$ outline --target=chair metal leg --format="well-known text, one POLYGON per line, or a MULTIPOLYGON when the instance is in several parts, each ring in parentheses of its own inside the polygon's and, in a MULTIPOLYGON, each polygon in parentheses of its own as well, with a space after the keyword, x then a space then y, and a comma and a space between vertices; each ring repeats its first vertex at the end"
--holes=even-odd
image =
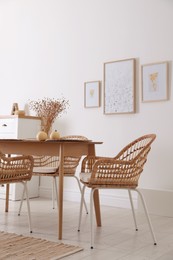
MULTIPOLYGON (((79 180, 77 176, 74 175, 73 177, 77 180, 78 186, 81 194, 82 196, 82 188, 79 180)), ((86 203, 85 198, 83 198, 83 202, 85 207, 86 213, 87 215, 88 213, 88 209, 86 203)))
POLYGON ((27 182, 21 182, 23 185, 23 191, 22 195, 19 209, 18 214, 19 215, 20 215, 23 203, 24 197, 25 193, 26 194, 26 198, 27 206, 28 215, 29 229, 30 233, 32 233, 32 229, 31 216, 30 206, 28 193, 27 182))
POLYGON ((133 217, 134 222, 136 231, 138 231, 137 223, 135 213, 133 202, 131 192, 132 191, 128 189, 128 192, 131 206, 133 217))
MULTIPOLYGON (((56 177, 57 176, 53 177, 52 193, 52 197, 53 209, 55 208, 55 203, 54 205, 55 199, 56 199, 57 203, 57 209, 58 207, 58 195, 57 188, 56 177), (56 198, 54 197, 56 196, 56 198)), ((79 189, 82 196, 82 189, 79 179, 74 175, 75 176, 71 176, 75 178, 78 184, 79 189)), ((88 210, 85 199, 83 199, 84 207, 85 205, 86 214, 88 214, 88 210)))
POLYGON ((24 182, 25 191, 26 197, 27 207, 28 213, 29 227, 30 233, 32 233, 32 229, 31 216, 30 206, 28 193, 27 182, 24 182))
POLYGON ((137 189, 134 190, 139 194, 139 195, 141 199, 141 200, 144 210, 148 223, 151 233, 154 243, 154 245, 157 245, 156 237, 155 236, 152 225, 150 219, 147 208, 144 198, 141 192, 137 189))
POLYGON ((57 203, 57 209, 58 207, 58 198, 57 183, 56 184, 57 179, 56 176, 53 176, 52 187, 52 205, 54 210, 55 208, 55 200, 57 203))
POLYGON ((92 189, 91 188, 90 199, 90 225, 91 239, 91 249, 95 248, 94 247, 94 236, 93 221, 93 201, 95 189, 96 190, 98 189, 96 188, 92 189))
POLYGON ((18 216, 20 216, 21 211, 23 203, 25 192, 25 187, 24 185, 22 194, 19 208, 18 212, 18 216))
POLYGON ((81 193, 81 198, 80 207, 79 220, 78 227, 78 231, 80 231, 81 224, 82 214, 83 207, 84 201, 84 196, 85 188, 87 187, 83 186, 81 193))

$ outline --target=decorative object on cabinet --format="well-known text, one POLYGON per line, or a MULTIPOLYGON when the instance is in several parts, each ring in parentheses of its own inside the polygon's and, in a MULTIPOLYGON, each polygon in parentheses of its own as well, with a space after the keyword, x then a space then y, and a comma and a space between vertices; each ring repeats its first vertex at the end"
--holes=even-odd
POLYGON ((91 81, 89 82, 85 82, 84 85, 84 106, 87 108, 99 107, 100 105, 100 81, 91 81))
POLYGON ((11 114, 12 115, 13 115, 16 113, 14 112, 19 110, 18 105, 18 103, 13 103, 11 114))
POLYGON ((14 114, 17 115, 21 116, 25 116, 25 111, 23 110, 16 110, 14 114))
POLYGON ((133 113, 135 112, 135 59, 124 59, 126 60, 121 60, 117 61, 109 62, 104 63, 104 113, 106 114, 133 113))
POLYGON ((168 63, 166 60, 165 62, 142 65, 142 101, 145 102, 159 101, 163 101, 168 99, 168 63))
POLYGON ((44 99, 39 99, 36 101, 29 101, 29 108, 34 111, 35 111, 37 116, 41 118, 41 130, 45 131, 48 135, 52 125, 57 117, 60 117, 62 113, 66 112, 67 109, 69 105, 69 101, 64 98, 59 99, 49 98, 42 98, 44 99))
MULTIPOLYGON (((40 118, 32 116, 26 116, 12 115, 8 116, 4 115, 3 117, 1 114, 0 119, 0 139, 20 139, 33 138, 35 139, 37 133, 40 128, 40 118)), ((9 196, 10 200, 21 200, 22 188, 20 184, 11 184, 10 187, 10 194, 9 196)), ((28 183, 28 187, 30 191, 29 194, 30 198, 34 197, 38 197, 38 192, 39 180, 38 176, 31 179, 32 180, 28 183)), ((5 198, 6 187, 5 186, 0 188, 0 198, 5 198)))
POLYGON ((16 115, 25 116, 25 111, 23 110, 19 110, 19 108, 18 103, 13 103, 11 115, 16 115))

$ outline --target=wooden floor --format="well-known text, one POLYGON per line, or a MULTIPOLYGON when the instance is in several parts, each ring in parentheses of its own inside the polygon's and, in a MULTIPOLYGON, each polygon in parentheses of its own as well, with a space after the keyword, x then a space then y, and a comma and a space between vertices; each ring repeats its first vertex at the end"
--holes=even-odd
MULTIPOLYGON (((158 245, 154 247, 153 242, 144 214, 141 212, 137 212, 137 216, 139 231, 135 231, 131 211, 132 210, 126 209, 101 206, 102 218, 102 228, 95 227, 95 247, 92 251, 90 248, 90 240, 89 215, 83 214, 81 232, 77 231, 79 208, 79 203, 64 201, 64 219, 63 238, 62 242, 82 246, 84 250, 72 256, 66 257, 67 260, 77 260, 81 259, 90 260, 154 260, 173 260, 173 218, 151 215, 151 218, 157 239, 158 245)), ((31 199, 30 202, 32 213, 33 231, 32 236, 44 238, 53 241, 58 241, 57 236, 57 209, 53 210, 51 200, 40 198, 38 199, 31 199)), ((4 200, 0 200, 0 208, 1 212, 0 221, 0 230, 30 236, 28 229, 28 223, 26 205, 24 205, 22 214, 19 217, 17 214, 19 203, 10 201, 10 209, 8 213, 4 213, 4 200)))

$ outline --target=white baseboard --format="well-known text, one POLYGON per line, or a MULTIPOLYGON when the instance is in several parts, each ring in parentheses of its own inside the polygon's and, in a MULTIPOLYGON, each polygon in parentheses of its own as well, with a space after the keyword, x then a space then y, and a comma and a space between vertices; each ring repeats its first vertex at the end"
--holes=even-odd
POLYGON ((51 198, 52 196, 52 189, 48 187, 46 187, 40 186, 39 189, 39 196, 45 198, 51 198))
MULTIPOLYGON (((173 199, 173 191, 169 190, 160 190, 144 189, 140 189, 142 192, 144 196, 147 206, 149 213, 152 214, 163 216, 173 217, 173 209, 172 205, 173 199)), ((104 190, 100 190, 100 204, 108 206, 126 208, 130 208, 129 198, 128 195, 127 191, 121 190, 114 190, 116 191, 110 194, 108 193, 104 190)), ((77 189, 75 192, 74 190, 65 189, 64 192, 64 200, 79 202, 80 202, 80 194, 77 189)), ((41 197, 50 198, 51 198, 52 194, 52 192, 51 188, 45 187, 40 187, 40 189, 39 193, 41 197)), ((134 192, 133 197, 134 207, 137 208, 141 211, 143 210, 142 207, 140 199, 139 200, 136 192, 134 192)), ((89 199, 90 195, 88 190, 86 190, 85 197, 86 202, 89 203, 89 199)))
MULTIPOLYGON (((172 207, 173 201, 173 191, 169 190, 161 190, 143 189, 139 189, 141 190, 146 202, 149 213, 161 216, 173 217, 173 205, 172 207)), ((138 201, 138 206, 139 210, 142 210, 142 207, 140 199, 138 201)))
MULTIPOLYGON (((103 205, 115 207, 128 208, 130 208, 130 204, 128 194, 126 190, 120 190, 122 191, 116 190, 114 190, 114 194, 107 194, 104 189, 99 191, 100 197, 100 204, 103 205)), ((65 189, 64 192, 64 200, 79 202, 80 202, 81 195, 80 194, 78 190, 73 190, 65 189)), ((51 188, 45 187, 41 186, 43 187, 40 187, 39 194, 41 197, 50 198, 51 198, 52 194, 52 192, 51 188)), ((133 196, 134 207, 137 208, 137 194, 135 193, 131 195, 133 196)), ((88 204, 89 202, 90 194, 88 189, 87 191, 86 189, 85 195, 85 199, 88 204)))

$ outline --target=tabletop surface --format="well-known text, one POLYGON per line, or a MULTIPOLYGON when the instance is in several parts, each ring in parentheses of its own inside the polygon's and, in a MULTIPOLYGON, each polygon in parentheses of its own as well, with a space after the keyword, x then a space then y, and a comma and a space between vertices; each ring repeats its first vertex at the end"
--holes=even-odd
POLYGON ((60 139, 56 140, 48 139, 44 141, 40 141, 36 139, 0 139, 0 142, 27 142, 42 143, 60 143, 64 142, 68 143, 73 142, 91 143, 97 144, 101 144, 104 142, 98 141, 87 140, 71 139, 60 139))

